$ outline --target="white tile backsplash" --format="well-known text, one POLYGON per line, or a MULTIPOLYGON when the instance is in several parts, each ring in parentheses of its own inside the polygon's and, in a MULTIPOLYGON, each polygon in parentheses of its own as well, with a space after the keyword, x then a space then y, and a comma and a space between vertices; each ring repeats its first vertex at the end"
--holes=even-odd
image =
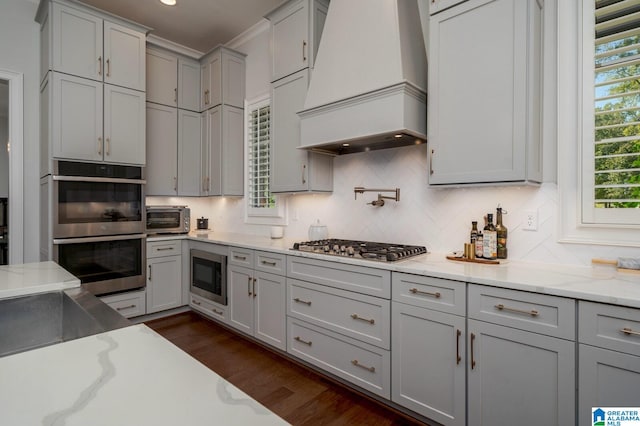
MULTIPOLYGON (((558 193, 557 186, 551 183, 535 186, 468 187, 456 188, 429 188, 427 184, 427 145, 414 146, 341 156, 334 159, 334 192, 330 194, 301 194, 288 196, 289 223, 285 228, 285 237, 301 240, 307 239, 308 227, 318 219, 328 226, 330 237, 425 245, 431 251, 444 252, 462 249, 468 238, 472 220, 477 220, 481 229, 485 213, 493 212, 499 203, 507 212, 503 221, 509 231, 508 248, 509 258, 533 262, 589 265, 592 257, 640 257, 640 248, 631 248, 557 243, 558 193), (366 204, 377 198, 377 192, 360 193, 355 200, 353 188, 357 186, 372 188, 400 188, 400 202, 387 200, 384 207, 376 207, 366 204), (522 227, 525 210, 538 210, 538 231, 524 231, 522 227)), ((148 197, 147 204, 187 204, 191 209, 192 225, 195 229, 195 217, 209 217, 210 228, 218 230, 269 236, 270 226, 244 224, 244 198, 210 198, 148 197)))

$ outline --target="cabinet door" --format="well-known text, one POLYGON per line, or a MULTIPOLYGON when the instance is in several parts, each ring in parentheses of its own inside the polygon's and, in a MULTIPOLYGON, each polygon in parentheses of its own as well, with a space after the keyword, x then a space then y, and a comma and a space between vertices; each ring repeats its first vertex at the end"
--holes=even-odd
POLYGON ((146 107, 146 151, 147 155, 146 168, 146 178, 147 182, 145 191, 146 195, 157 196, 177 196, 177 163, 176 156, 178 152, 177 137, 178 130, 177 121, 178 110, 176 108, 147 102, 146 107))
POLYGON ((468 334, 470 343, 468 369, 468 413, 469 425, 492 425, 515 424, 524 426, 531 425, 555 425, 559 426, 575 424, 575 342, 524 331, 474 320, 468 320, 468 334))
POLYGON ((141 91, 145 91, 145 81, 146 69, 145 52, 146 38, 145 34, 139 32, 105 20, 104 25, 104 55, 105 61, 104 82, 141 91))
POLYGON ((145 93, 125 88, 104 84, 104 135, 105 139, 104 154, 104 161, 141 165, 145 165, 145 151, 146 141, 145 136, 146 128, 145 109, 146 111, 145 93))
POLYGON ((230 106, 222 105, 222 160, 221 164, 222 170, 222 190, 220 194, 230 196, 242 196, 244 193, 244 133, 243 129, 244 123, 244 110, 230 106))
POLYGON ((79 11, 73 8, 53 3, 53 70, 81 77, 102 81, 104 68, 103 45, 103 20, 93 15, 79 11))
POLYGON ((460 5, 432 16, 429 25, 430 43, 428 116, 430 168, 429 184, 445 184, 514 181, 526 179, 527 105, 528 0, 470 0, 460 5))
POLYGON ((275 193, 280 192, 306 191, 308 187, 308 155, 306 151, 297 149, 300 143, 300 125, 297 112, 303 109, 308 83, 308 70, 304 70, 280 80, 272 84, 271 139, 272 144, 271 163, 271 173, 270 190, 275 193))
POLYGON ((182 298, 182 287, 181 280, 182 276, 181 267, 181 256, 167 256, 147 260, 148 269, 146 293, 147 303, 147 313, 153 313, 181 306, 182 298))
POLYGON ((222 76, 221 55, 218 53, 205 58, 204 63, 201 68, 201 79, 202 101, 201 109, 204 110, 220 104, 222 100, 221 86, 222 76))
POLYGON ((309 66, 309 0, 299 0, 293 2, 271 17, 271 33, 273 50, 272 71, 272 82, 277 80, 309 66))
POLYGON ((178 104, 177 100, 178 90, 177 86, 178 76, 178 59, 176 56, 163 52, 151 49, 147 49, 146 54, 146 101, 174 107, 178 104))
POLYGON ((200 111, 200 65, 198 61, 179 58, 178 61, 178 108, 185 109, 192 111, 200 111))
POLYGON ((53 73, 52 137, 53 157, 79 160, 102 161, 103 157, 103 84, 95 81, 57 73, 53 73))
POLYGON ((639 404, 638 389, 640 389, 640 357, 587 345, 579 344, 579 385, 578 389, 579 401, 579 425, 592 425, 591 411, 593 407, 637 407, 639 404))
POLYGON ((201 159, 202 163, 203 195, 221 195, 222 188, 221 184, 222 176, 222 107, 218 106, 207 110, 204 114, 203 139, 201 159))
POLYGON ((222 90, 222 96, 221 100, 224 104, 240 108, 244 108, 245 92, 245 63, 244 58, 239 57, 224 51, 222 53, 222 71, 221 78, 222 90))
POLYGON ((227 269, 227 274, 228 290, 229 294, 228 298, 230 307, 229 324, 239 330, 251 335, 253 335, 254 325, 254 291, 255 283, 254 285, 252 270, 247 268, 230 265, 227 269))
POLYGON ((178 170, 178 194, 181 196, 196 196, 200 195, 201 181, 201 116, 199 113, 185 110, 178 110, 178 156, 177 160, 178 170))
POLYGON ((286 311, 285 306, 286 300, 285 293, 286 277, 263 272, 253 272, 256 279, 254 293, 255 337, 265 342, 282 350, 286 350, 286 311))
POLYGON ((392 307, 392 324, 393 330, 392 339, 392 401, 445 425, 465 425, 465 365, 465 318, 453 315, 393 302, 392 307))

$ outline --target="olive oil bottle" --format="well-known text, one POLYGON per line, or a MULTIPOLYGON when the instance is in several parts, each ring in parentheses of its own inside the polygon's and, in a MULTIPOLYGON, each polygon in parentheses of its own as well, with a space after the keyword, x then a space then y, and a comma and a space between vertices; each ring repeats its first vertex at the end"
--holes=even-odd
POLYGON ((503 212, 501 207, 497 207, 497 223, 495 227, 497 236, 497 259, 507 259, 507 236, 508 232, 507 228, 503 224, 503 212))
POLYGON ((487 216, 487 224, 484 228, 483 233, 483 258, 488 259, 497 259, 497 234, 495 225, 493 223, 493 214, 489 213, 487 216))

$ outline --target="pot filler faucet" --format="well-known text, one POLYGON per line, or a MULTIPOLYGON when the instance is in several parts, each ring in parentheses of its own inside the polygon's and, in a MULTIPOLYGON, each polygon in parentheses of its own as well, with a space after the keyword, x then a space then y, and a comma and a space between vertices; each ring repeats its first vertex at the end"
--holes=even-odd
POLYGON ((385 199, 393 200, 398 202, 400 198, 400 188, 390 189, 369 189, 362 187, 354 187, 354 191, 355 199, 357 199, 358 193, 363 194, 366 192, 378 192, 378 199, 366 204, 374 206, 379 207, 383 207, 385 203, 385 199), (384 192, 391 192, 395 193, 395 196, 384 196, 380 193, 384 192))

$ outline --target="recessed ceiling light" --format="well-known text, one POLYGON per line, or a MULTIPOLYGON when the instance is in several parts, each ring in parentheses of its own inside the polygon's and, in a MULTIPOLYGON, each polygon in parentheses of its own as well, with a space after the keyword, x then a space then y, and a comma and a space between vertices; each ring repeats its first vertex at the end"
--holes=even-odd
POLYGON ((162 3, 166 5, 172 6, 176 5, 176 0, 160 0, 161 2, 162 3))
POLYGON ((396 138, 401 138, 404 136, 401 134, 397 134, 393 136, 396 138))
POLYGON ((351 145, 348 143, 343 143, 342 146, 344 147, 348 147, 351 145))

